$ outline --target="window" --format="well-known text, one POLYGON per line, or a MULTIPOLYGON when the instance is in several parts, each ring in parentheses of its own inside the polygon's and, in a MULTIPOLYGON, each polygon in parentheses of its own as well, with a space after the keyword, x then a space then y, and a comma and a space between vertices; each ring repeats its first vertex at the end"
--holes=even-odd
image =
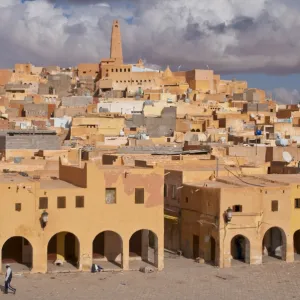
POLYGON ((84 196, 76 196, 76 208, 83 208, 84 206, 84 196))
POLYGON ((126 68, 125 67, 124 72, 126 72, 126 68))
POLYGON ((272 212, 278 211, 278 201, 277 200, 273 200, 271 203, 271 208, 272 212))
POLYGON ((242 205, 234 205, 233 208, 233 212, 242 212, 242 205))
POLYGON ((296 198, 295 201, 295 208, 300 208, 300 198, 296 198))
POLYGON ((128 68, 128 72, 130 72, 130 68, 128 68))
POLYGON ((106 204, 115 204, 116 202, 116 188, 106 188, 106 193, 105 198, 106 204))
POLYGON ((66 208, 66 197, 57 197, 57 208, 66 208))
POLYGON ((122 69, 120 69, 120 72, 122 72, 122 69))
POLYGON ((118 72, 118 69, 116 69, 116 72, 118 72))
POLYGON ((172 185, 172 199, 175 199, 176 197, 176 186, 174 185, 172 185))
POLYGON ((111 72, 114 72, 114 69, 111 69, 111 72))
POLYGON ((39 200, 39 209, 47 209, 48 207, 48 197, 40 197, 39 200))
POLYGON ((135 188, 135 204, 144 204, 144 188, 135 188))
POLYGON ((167 197, 168 195, 168 187, 165 183, 164 185, 164 197, 167 197))
POLYGON ((20 212, 21 210, 21 203, 16 203, 15 206, 15 211, 16 211, 20 212))
POLYGON ((185 200, 186 203, 188 203, 188 197, 186 197, 185 200))

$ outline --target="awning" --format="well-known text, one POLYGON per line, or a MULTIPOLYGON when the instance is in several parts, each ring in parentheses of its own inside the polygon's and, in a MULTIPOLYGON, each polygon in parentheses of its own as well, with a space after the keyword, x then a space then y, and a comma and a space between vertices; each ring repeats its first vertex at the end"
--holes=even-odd
POLYGON ((176 223, 178 223, 178 217, 167 215, 165 213, 164 218, 175 222, 176 223))

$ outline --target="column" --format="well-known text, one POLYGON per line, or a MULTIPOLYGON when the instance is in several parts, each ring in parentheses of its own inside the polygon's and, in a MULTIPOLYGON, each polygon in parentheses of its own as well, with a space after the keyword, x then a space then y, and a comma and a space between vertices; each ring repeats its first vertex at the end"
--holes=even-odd
POLYGON ((287 237, 286 246, 283 241, 282 253, 283 252, 282 258, 284 261, 284 258, 286 262, 294 262, 294 248, 293 241, 293 237, 292 235, 287 237))
POLYGON ((80 247, 80 249, 78 253, 79 254, 78 265, 78 269, 82 271, 90 271, 92 266, 93 260, 93 241, 91 241, 88 239, 81 239, 78 246, 80 247))
POLYGON ((141 259, 146 262, 148 261, 149 242, 149 230, 142 230, 142 234, 141 241, 142 245, 141 246, 141 259))
POLYGON ((33 251, 32 264, 32 268, 31 273, 46 273, 47 271, 47 262, 48 264, 47 257, 47 244, 45 245, 42 244, 42 242, 40 243, 33 243, 32 246, 33 251))
POLYGON ((154 263, 158 270, 163 270, 164 266, 164 238, 163 236, 158 238, 156 237, 155 236, 154 259, 154 263))
POLYGON ((262 251, 263 251, 262 247, 262 243, 260 237, 256 237, 256 238, 250 241, 250 263, 251 265, 255 265, 262 264, 262 251))
POLYGON ((122 266, 123 270, 129 270, 129 241, 127 237, 125 238, 123 238, 122 256, 122 266))

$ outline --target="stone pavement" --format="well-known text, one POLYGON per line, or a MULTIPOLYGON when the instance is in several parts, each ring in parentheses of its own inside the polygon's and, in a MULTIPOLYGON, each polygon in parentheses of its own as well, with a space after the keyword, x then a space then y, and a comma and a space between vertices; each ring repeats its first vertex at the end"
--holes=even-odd
POLYGON ((80 273, 36 275, 25 274, 21 276, 14 276, 12 285, 18 288, 16 295, 0 295, 1 299, 6 298, 28 300, 51 299, 55 300, 94 299, 110 299, 114 300, 141 299, 170 299, 174 300, 195 299, 217 300, 221 299, 232 300, 238 299, 247 300, 265 300, 300 299, 300 262, 288 264, 284 262, 271 263, 258 266, 252 266, 241 264, 229 269, 220 269, 207 265, 201 265, 187 259, 168 256, 165 260, 165 271, 145 274, 136 271, 118 272, 106 272, 94 274, 88 273, 80 273))

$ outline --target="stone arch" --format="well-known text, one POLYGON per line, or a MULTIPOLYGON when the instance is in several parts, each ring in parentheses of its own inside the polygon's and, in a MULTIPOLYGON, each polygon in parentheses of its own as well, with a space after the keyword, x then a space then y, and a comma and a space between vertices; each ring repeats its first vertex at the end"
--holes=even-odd
POLYGON ((103 231, 96 236, 93 241, 93 263, 101 265, 102 262, 109 262, 114 264, 120 267, 122 266, 122 259, 123 241, 122 237, 117 232, 109 230, 105 230, 107 231, 103 231))
POLYGON ((79 267, 80 249, 80 243, 78 237, 74 234, 67 231, 63 231, 58 233, 54 234, 48 242, 47 252, 48 262, 55 264, 63 263, 68 263, 68 264, 77 268, 79 267))
POLYGON ((16 269, 20 271, 30 269, 32 269, 33 259, 33 249, 32 245, 29 240, 21 236, 14 236, 6 240, 2 247, 2 264, 15 264, 17 265, 16 269))
POLYGON ((300 260, 300 229, 296 231, 295 230, 293 237, 294 255, 294 259, 296 260, 300 260))
POLYGON ((147 263, 158 267, 158 238, 156 234, 152 231, 148 229, 142 229, 134 232, 131 236, 129 242, 129 259, 131 263, 139 261, 143 263, 147 263))
POLYGON ((233 237, 231 241, 231 252, 232 260, 244 262, 250 264, 250 242, 248 238, 243 235, 239 234, 233 237))
POLYGON ((286 260, 286 245, 287 241, 286 236, 284 230, 278 227, 270 227, 265 233, 262 242, 262 251, 264 256, 267 257, 267 256, 272 257, 279 259, 286 260))

